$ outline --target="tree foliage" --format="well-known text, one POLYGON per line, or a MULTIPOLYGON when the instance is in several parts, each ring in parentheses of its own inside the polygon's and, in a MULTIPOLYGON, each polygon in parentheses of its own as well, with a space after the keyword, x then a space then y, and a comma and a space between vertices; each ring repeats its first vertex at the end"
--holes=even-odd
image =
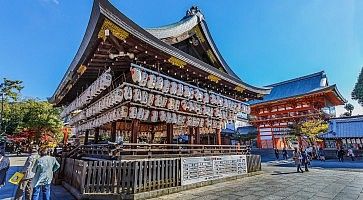
POLYGON ((326 132, 328 129, 328 125, 326 121, 315 119, 311 119, 313 120, 302 121, 294 123, 289 126, 291 134, 298 137, 304 136, 308 137, 311 143, 315 142, 318 134, 326 132))
POLYGON ((27 99, 21 101, 12 103, 7 105, 4 114, 4 118, 5 130, 8 135, 13 135, 20 134, 25 131, 29 132, 33 132, 31 139, 36 143, 40 143, 42 138, 46 135, 55 140, 58 141, 61 139, 62 133, 62 129, 63 125, 59 113, 60 113, 59 109, 54 108, 51 104, 45 101, 41 101, 34 99, 27 99))
POLYGON ((24 88, 22 84, 22 81, 18 80, 12 80, 4 79, 4 82, 0 84, 0 94, 4 94, 5 100, 5 101, 9 101, 10 99, 14 101, 15 101, 18 99, 20 91, 24 88))
POLYGON ((357 100, 359 104, 363 106, 363 68, 362 68, 357 80, 357 81, 353 90, 351 94, 353 100, 357 100))
POLYGON ((354 106, 352 104, 348 103, 346 103, 344 107, 346 109, 349 114, 349 116, 352 116, 352 111, 354 110, 354 106))
POLYGON ((56 142, 60 141, 62 137, 62 132, 63 124, 60 118, 60 113, 59 109, 54 108, 51 104, 46 101, 41 101, 37 99, 21 99, 20 92, 23 88, 22 81, 18 80, 12 80, 4 79, 4 82, 0 84, 0 93, 4 95, 4 103, 3 101, 4 110, 2 114, 2 133, 0 133, 0 140, 5 138, 5 134, 10 138, 18 138, 27 139, 27 142, 34 142, 38 144, 51 141, 56 142))

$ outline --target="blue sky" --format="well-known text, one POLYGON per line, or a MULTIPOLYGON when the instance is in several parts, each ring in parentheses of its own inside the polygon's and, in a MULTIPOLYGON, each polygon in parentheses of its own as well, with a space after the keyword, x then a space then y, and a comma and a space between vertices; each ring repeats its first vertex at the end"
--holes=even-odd
MULTIPOLYGON (((198 5, 204 14, 210 30, 219 49, 226 60, 235 72, 245 81, 253 85, 261 86, 323 70, 327 73, 330 84, 336 84, 344 96, 350 100, 350 95, 359 72, 363 64, 362 46, 363 42, 363 1, 346 0, 314 1, 257 0, 253 1, 239 0, 210 1, 206 0, 111 0, 113 4, 127 16, 143 27, 151 27, 163 25, 175 22, 184 16, 186 10, 192 5, 198 5)), ((92 0, 75 1, 71 0, 3 0, 0 9, 0 77, 23 80, 25 87, 23 95, 44 99, 51 96, 69 65, 79 46, 87 25, 92 5, 92 0)), ((356 113, 363 113, 363 109, 354 102, 356 113)))

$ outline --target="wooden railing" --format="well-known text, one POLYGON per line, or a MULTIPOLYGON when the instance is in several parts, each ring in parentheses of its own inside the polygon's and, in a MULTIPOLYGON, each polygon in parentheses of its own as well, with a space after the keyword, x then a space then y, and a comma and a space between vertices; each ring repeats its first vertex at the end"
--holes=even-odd
POLYGON ((151 159, 143 160, 113 161, 86 161, 68 158, 64 161, 66 166, 64 176, 65 174, 64 180, 82 194, 106 194, 110 193, 115 194, 132 194, 171 187, 180 186, 180 158, 151 159))
POLYGON ((250 146, 246 145, 201 145, 179 144, 144 144, 126 143, 122 145, 104 144, 82 145, 78 147, 76 151, 72 151, 72 152, 68 157, 76 158, 75 154, 76 155, 81 155, 84 157, 89 157, 107 159, 127 159, 148 158, 175 157, 175 155, 182 156, 192 156, 215 155, 226 155, 230 154, 239 155, 246 155, 250 154, 250 146))
MULTIPOLYGON (((182 162, 183 158, 178 157, 174 158, 139 159, 131 160, 114 161, 108 160, 88 161, 69 158, 62 159, 62 166, 64 166, 63 181, 68 190, 70 190, 77 199, 88 199, 92 197, 96 199, 108 199, 112 198, 131 199, 133 194, 181 186, 182 162)), ((247 173, 253 172, 261 170, 261 159, 259 155, 247 155, 246 159, 247 163, 247 173)))

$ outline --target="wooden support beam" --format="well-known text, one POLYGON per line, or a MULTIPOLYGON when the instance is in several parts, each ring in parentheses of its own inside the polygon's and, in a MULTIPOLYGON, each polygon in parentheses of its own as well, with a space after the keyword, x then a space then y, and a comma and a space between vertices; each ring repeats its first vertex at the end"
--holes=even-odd
POLYGON ((173 124, 167 124, 167 144, 172 144, 173 142, 173 124))
POLYGON ((154 125, 151 125, 151 142, 149 143, 154 143, 155 133, 155 129, 154 125))
POLYGON ((216 129, 216 141, 217 145, 221 145, 222 144, 221 137, 221 129, 216 129))
POLYGON ((136 119, 134 119, 132 120, 131 129, 131 143, 138 143, 138 140, 140 121, 136 119))
POLYGON ((111 134, 110 141, 112 142, 116 142, 116 123, 118 122, 112 122, 111 125, 111 134))
POLYGON ((189 135, 188 142, 189 144, 193 144, 194 142, 194 140, 193 137, 194 139, 193 134, 194 136, 193 130, 194 128, 193 127, 189 127, 189 135))
POLYGON ((84 145, 87 145, 89 140, 89 130, 86 130, 85 134, 84 145))
POLYGON ((199 127, 196 127, 195 130, 195 144, 200 144, 201 142, 200 134, 200 130, 199 127))
POLYGON ((96 145, 99 141, 99 127, 98 127, 94 129, 94 142, 96 145))

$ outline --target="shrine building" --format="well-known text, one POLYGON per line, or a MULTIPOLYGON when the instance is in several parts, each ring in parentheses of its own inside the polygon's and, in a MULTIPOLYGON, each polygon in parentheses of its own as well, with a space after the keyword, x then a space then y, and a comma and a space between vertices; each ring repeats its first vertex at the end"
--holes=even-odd
POLYGON ((321 119, 335 117, 335 106, 343 105, 346 101, 339 92, 337 86, 334 84, 330 86, 324 70, 316 73, 281 82, 266 86, 267 87, 272 88, 271 93, 267 95, 261 100, 248 101, 251 107, 251 123, 258 129, 257 146, 260 148, 279 148, 288 147, 287 140, 290 136, 290 130, 289 126, 302 120, 315 119, 321 119))
POLYGON ((242 81, 226 63, 214 42, 203 15, 197 7, 192 7, 181 20, 173 24, 149 29, 142 28, 123 14, 107 1, 95 0, 91 16, 82 42, 75 56, 50 100, 55 106, 63 107, 62 117, 66 119, 77 135, 84 135, 86 144, 90 142, 89 137, 95 138, 93 143, 98 143, 102 139, 114 142, 121 140, 127 143, 162 143, 169 144, 176 143, 175 138, 181 135, 187 135, 189 144, 221 144, 221 130, 227 123, 235 121, 238 113, 249 113, 250 109, 246 101, 255 99, 260 100, 270 92, 269 88, 253 86, 242 81))

